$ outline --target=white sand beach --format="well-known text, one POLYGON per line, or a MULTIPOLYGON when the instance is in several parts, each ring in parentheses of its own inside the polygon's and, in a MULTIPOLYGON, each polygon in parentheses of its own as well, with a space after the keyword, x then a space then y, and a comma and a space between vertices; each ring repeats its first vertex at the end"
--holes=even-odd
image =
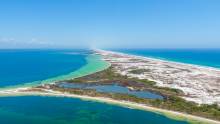
POLYGON ((196 65, 186 64, 175 62, 167 61, 156 59, 145 57, 130 55, 122 53, 102 50, 94 50, 99 54, 103 55, 104 60, 110 62, 116 73, 129 76, 129 77, 133 77, 141 79, 146 79, 150 80, 155 81, 157 86, 173 88, 178 89, 184 92, 184 96, 181 97, 187 100, 195 102, 201 104, 211 104, 216 103, 220 105, 220 70, 215 68, 199 66, 196 65), (131 73, 131 71, 136 69, 143 69, 148 70, 140 74, 131 73))

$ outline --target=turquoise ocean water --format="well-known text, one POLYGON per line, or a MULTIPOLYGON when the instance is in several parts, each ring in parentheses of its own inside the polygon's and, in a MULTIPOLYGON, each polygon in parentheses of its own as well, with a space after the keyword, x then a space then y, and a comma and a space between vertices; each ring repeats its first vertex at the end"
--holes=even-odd
POLYGON ((141 56, 154 58, 172 61, 190 64, 205 66, 217 68, 220 68, 220 49, 114 49, 113 51, 125 53, 135 55, 141 56))
POLYGON ((84 101, 79 99, 58 97, 51 97, 29 96, 23 96, 21 97, 6 97, 0 98, 0 123, 3 124, 160 124, 164 123, 165 124, 186 124, 186 122, 173 120, 161 115, 150 112, 132 109, 101 103, 88 101, 84 101))
MULTIPOLYGON (((173 120, 161 115, 150 112, 126 108, 102 103, 85 101, 78 99, 69 98, 53 97, 27 96, 19 96, 15 97, 0 97, 0 124, 49 124, 47 123, 56 124, 135 124, 159 124, 163 123, 176 124, 184 124, 187 122, 173 120)), ((29 82, 44 80, 50 78, 69 73, 84 67, 87 64, 86 57, 92 53, 88 50, 0 50, 0 88, 10 86, 22 84, 29 82)), ((100 67, 98 66, 89 65, 89 69, 95 69, 92 67, 100 67)))

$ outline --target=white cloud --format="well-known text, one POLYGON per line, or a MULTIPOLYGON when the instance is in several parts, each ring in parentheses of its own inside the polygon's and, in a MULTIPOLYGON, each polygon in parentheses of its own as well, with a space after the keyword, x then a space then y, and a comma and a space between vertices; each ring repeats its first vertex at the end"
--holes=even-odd
POLYGON ((54 44, 41 40, 39 40, 38 38, 24 39, 21 40, 20 38, 19 40, 14 38, 3 37, 1 38, 0 36, 0 48, 37 48, 46 47, 53 46, 54 44))
POLYGON ((16 40, 13 38, 7 38, 3 37, 5 38, 0 38, 0 42, 8 43, 9 42, 14 42, 16 40))

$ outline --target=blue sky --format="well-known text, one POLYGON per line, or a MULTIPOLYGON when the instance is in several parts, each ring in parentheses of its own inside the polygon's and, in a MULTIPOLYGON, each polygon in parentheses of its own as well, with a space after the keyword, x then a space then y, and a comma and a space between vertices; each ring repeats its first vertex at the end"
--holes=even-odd
POLYGON ((152 48, 220 48, 220 0, 0 0, 0 48, 17 48, 66 47, 96 47, 100 48, 115 47, 131 47, 152 48))

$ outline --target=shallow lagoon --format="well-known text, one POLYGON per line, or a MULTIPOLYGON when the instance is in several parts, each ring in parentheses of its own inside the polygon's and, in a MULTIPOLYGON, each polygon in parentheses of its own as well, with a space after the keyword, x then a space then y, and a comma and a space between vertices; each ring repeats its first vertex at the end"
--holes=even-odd
POLYGON ((93 85, 89 84, 91 85, 80 83, 82 84, 78 83, 68 83, 62 82, 64 83, 61 83, 57 86, 64 88, 72 88, 89 89, 93 89, 97 91, 97 92, 110 93, 118 93, 132 95, 140 98, 157 99, 163 99, 163 96, 160 95, 149 91, 141 91, 131 90, 126 87, 121 86, 116 84, 106 85, 93 85))
POLYGON ((73 98, 55 97, 28 96, 21 96, 17 97, 0 97, 0 120, 2 124, 46 124, 50 123, 55 124, 110 124, 159 124, 163 123, 172 124, 185 124, 188 122, 173 120, 164 116, 150 112, 139 110, 126 108, 97 102, 85 101, 78 99, 73 98))

